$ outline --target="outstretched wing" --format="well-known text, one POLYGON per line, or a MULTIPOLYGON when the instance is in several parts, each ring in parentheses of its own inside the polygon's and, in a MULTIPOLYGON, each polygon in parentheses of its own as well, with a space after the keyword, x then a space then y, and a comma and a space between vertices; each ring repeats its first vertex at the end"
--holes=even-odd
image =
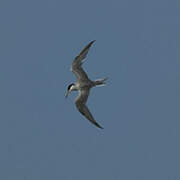
POLYGON ((71 69, 73 73, 74 73, 77 78, 78 81, 84 80, 88 80, 88 77, 86 73, 81 66, 83 62, 83 61, 86 57, 91 46, 95 41, 96 40, 92 41, 80 52, 78 56, 75 56, 77 57, 73 60, 71 69))
POLYGON ((88 98, 89 92, 91 90, 81 90, 79 94, 79 95, 75 101, 76 106, 80 113, 86 117, 90 122, 99 128, 103 129, 94 119, 91 113, 85 103, 86 103, 86 102, 88 98))

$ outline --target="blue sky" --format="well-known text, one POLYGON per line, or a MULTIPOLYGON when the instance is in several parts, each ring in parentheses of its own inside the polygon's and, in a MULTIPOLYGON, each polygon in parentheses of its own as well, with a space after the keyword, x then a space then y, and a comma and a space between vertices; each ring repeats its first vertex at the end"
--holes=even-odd
POLYGON ((109 179, 118 180, 180 180, 180 145, 179 141, 180 137, 180 86, 179 82, 180 76, 180 20, 180 2, 176 0, 144 0, 98 1, 94 0, 88 1, 78 0, 74 1, 56 0, 33 0, 29 1, 23 0, 0 0, 0 73, 1 90, 0 97, 0 179, 7 180, 75 180, 109 179), (69 71, 73 59, 88 42, 96 39, 83 66, 91 79, 109 77, 107 86, 93 89, 88 100, 88 105, 96 120, 103 126, 104 130, 98 129, 87 121, 75 108, 74 100, 78 93, 73 92, 67 100, 64 98, 66 89, 69 84, 76 80, 73 74, 69 71))

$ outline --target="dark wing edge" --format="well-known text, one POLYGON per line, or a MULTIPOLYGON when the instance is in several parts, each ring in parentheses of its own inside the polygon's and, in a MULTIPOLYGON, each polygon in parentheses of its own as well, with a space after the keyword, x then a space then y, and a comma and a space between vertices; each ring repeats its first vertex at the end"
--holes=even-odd
POLYGON ((94 119, 91 113, 85 104, 80 104, 82 105, 76 104, 76 106, 80 113, 86 117, 89 121, 97 127, 102 129, 104 128, 100 126, 94 119))
POLYGON ((78 80, 83 79, 81 78, 88 79, 88 77, 86 73, 81 66, 83 61, 86 57, 91 46, 95 41, 96 40, 92 41, 79 53, 79 54, 73 61, 72 63, 71 70, 76 76, 78 80))
POLYGON ((91 113, 85 103, 86 103, 89 93, 89 91, 81 91, 80 95, 78 97, 75 101, 76 106, 80 113, 86 117, 89 121, 97 127, 102 129, 104 128, 100 126, 94 119, 91 113))
POLYGON ((80 52, 78 56, 77 55, 75 59, 80 59, 80 61, 81 61, 86 58, 86 57, 91 46, 95 41, 94 39, 93 41, 92 41, 80 52))

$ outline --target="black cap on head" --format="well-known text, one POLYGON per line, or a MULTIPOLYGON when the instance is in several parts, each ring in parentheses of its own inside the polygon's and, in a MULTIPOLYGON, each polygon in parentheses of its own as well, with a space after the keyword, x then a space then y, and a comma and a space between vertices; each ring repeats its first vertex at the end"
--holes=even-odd
POLYGON ((70 90, 71 86, 75 84, 73 83, 71 83, 68 87, 67 89, 70 90))

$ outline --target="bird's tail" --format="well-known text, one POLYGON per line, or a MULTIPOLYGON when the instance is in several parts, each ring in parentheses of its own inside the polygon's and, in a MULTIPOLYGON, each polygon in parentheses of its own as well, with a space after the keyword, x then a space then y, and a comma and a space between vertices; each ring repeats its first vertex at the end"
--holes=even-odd
POLYGON ((105 77, 107 78, 99 79, 95 80, 94 82, 94 86, 101 86, 105 85, 105 81, 109 78, 105 77))

